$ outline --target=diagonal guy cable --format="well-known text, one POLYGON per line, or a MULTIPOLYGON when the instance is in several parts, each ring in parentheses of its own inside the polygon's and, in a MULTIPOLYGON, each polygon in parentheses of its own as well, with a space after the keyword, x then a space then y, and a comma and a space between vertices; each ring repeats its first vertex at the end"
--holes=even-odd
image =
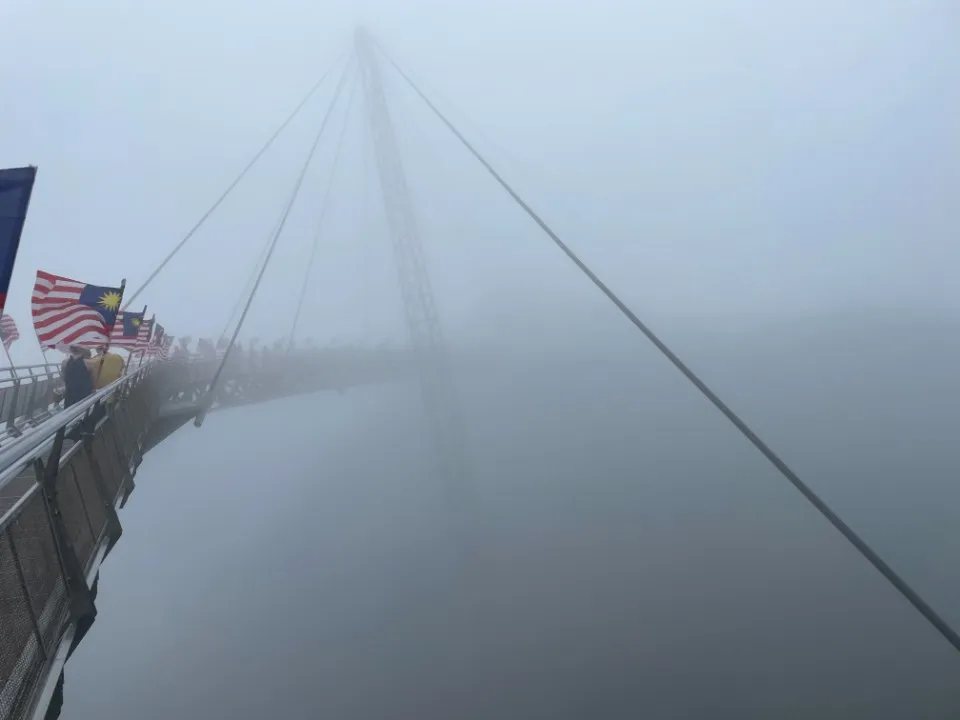
POLYGON ((129 297, 125 298, 124 309, 129 307, 194 235, 230 194, 298 114, 344 57, 346 53, 342 53, 337 59, 323 74, 320 78, 310 89, 300 102, 281 124, 218 198, 148 277, 129 297))
POLYGON ((293 319, 288 346, 288 352, 293 346, 294 338, 302 308, 309 285, 309 280, 317 251, 324 221, 329 203, 329 199, 336 175, 353 104, 356 89, 359 81, 356 81, 351 87, 342 127, 336 148, 329 179, 322 201, 320 214, 310 253, 298 302, 293 319))
POLYGON ((820 512, 834 527, 956 650, 960 651, 960 635, 898 574, 802 480, 772 449, 657 336, 557 235, 545 222, 516 192, 430 100, 404 71, 378 46, 380 52, 441 121, 486 169, 496 181, 579 269, 620 311, 736 428, 816 510, 820 512))
POLYGON ((268 252, 227 347, 208 388, 205 399, 200 402, 200 411, 195 420, 195 427, 201 427, 207 409, 212 402, 216 386, 229 359, 231 352, 248 313, 293 206, 297 198, 305 177, 333 110, 338 100, 348 75, 352 69, 352 62, 344 68, 333 96, 299 174, 272 241, 268 252))

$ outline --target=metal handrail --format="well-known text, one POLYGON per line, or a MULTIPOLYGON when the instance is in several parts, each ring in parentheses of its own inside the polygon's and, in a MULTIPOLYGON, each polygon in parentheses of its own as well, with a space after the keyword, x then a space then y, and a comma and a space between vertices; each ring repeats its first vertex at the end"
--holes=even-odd
MULTIPOLYGON (((57 432, 68 427, 84 417, 96 404, 144 377, 148 373, 160 365, 152 363, 143 366, 124 376, 75 405, 55 413, 33 426, 30 430, 0 449, 0 490, 21 473, 24 466, 40 457, 51 449, 57 432)), ((0 529, 6 524, 3 520, 18 507, 18 502, 0 517, 0 529)), ((49 365, 22 366, 18 369, 58 367, 49 365)), ((184 359, 189 363, 206 363, 205 358, 184 359)), ((43 379, 35 375, 33 379, 43 379)), ((28 380, 29 376, 20 379, 28 380)))
POLYGON ((61 376, 61 368, 57 365, 29 365, 27 366, 20 366, 0 368, 0 385, 7 386, 11 383, 15 383, 25 381, 35 381, 47 378, 56 378, 61 376))
MULTIPOLYGON (((40 457, 51 448, 58 431, 66 428, 84 417, 96 404, 143 377, 153 367, 148 365, 130 375, 122 377, 71 407, 61 411, 36 426, 32 431, 18 439, 0 453, 0 490, 21 472, 25 465, 40 457)), ((0 520, 0 530, 6 516, 17 507, 16 503, 0 520)))

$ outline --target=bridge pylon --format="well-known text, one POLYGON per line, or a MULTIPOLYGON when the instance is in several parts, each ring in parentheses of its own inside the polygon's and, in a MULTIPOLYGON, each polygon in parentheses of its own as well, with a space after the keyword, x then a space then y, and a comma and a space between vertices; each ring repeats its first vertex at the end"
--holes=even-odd
POLYGON ((467 456, 462 412, 451 375, 450 365, 415 213, 385 94, 374 40, 363 26, 355 31, 355 48, 359 63, 369 127, 391 239, 408 333, 417 363, 425 411, 439 467, 440 479, 455 496, 461 496, 471 478, 471 468, 467 456))

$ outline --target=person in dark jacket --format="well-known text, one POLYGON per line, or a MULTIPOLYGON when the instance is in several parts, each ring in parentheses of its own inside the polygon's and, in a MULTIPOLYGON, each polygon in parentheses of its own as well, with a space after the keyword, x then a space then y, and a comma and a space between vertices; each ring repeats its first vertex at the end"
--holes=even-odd
MULTIPOLYGON (((62 366, 62 376, 64 383, 63 397, 65 409, 82 401, 94 392, 94 380, 87 364, 90 354, 86 349, 76 346, 70 346, 70 355, 62 366)), ((86 427, 87 421, 86 419, 65 434, 65 439, 78 442, 86 427)))
POLYGON ((70 346, 70 356, 64 363, 62 367, 62 373, 64 384, 64 407, 67 408, 78 403, 90 395, 94 389, 94 383, 88 367, 85 361, 88 356, 88 351, 78 346, 70 346))

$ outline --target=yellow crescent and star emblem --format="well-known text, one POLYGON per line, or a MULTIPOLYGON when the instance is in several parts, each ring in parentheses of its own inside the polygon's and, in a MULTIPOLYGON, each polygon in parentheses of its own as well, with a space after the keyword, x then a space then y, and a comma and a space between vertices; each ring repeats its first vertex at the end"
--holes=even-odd
POLYGON ((119 293, 111 290, 103 293, 103 294, 98 301, 98 305, 105 310, 114 314, 118 310, 121 302, 121 297, 119 293))

